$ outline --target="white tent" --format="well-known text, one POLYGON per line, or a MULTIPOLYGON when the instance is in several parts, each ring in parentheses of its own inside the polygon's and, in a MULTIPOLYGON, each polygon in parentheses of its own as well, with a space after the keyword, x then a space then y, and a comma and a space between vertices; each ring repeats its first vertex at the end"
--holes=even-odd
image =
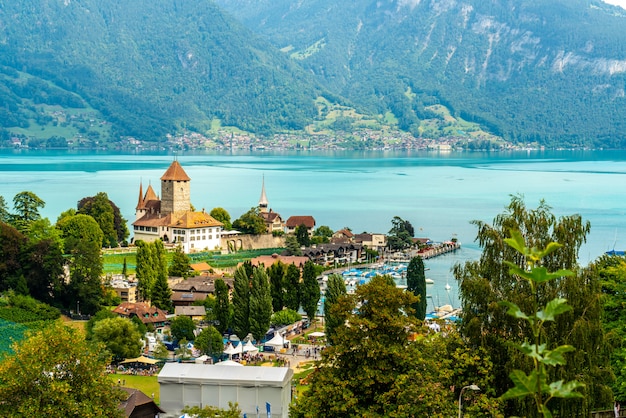
POLYGON ((205 355, 203 355, 195 359, 195 363, 202 364, 209 360, 209 356, 205 355))
POLYGON ((283 348, 285 343, 287 345, 286 349, 290 347, 290 341, 285 338, 283 338, 285 337, 278 334, 280 333, 275 332, 274 337, 270 340, 264 343, 265 346, 271 346, 277 348, 283 348))
POLYGON ((243 352, 248 353, 255 353, 259 351, 259 349, 255 346, 254 346, 250 340, 243 346, 243 352))
POLYGON ((219 362, 215 363, 216 366, 239 366, 243 367, 243 365, 235 361, 231 360, 226 360, 219 362))
POLYGON ((225 354, 232 356, 232 355, 237 353, 236 348, 229 342, 223 352, 225 354))

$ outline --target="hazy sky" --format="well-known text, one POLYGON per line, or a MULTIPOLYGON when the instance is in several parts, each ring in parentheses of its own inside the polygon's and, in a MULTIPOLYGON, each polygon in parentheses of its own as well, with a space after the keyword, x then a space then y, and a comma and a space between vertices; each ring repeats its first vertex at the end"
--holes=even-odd
POLYGON ((620 6, 626 9, 626 0, 602 0, 605 2, 611 4, 620 6))

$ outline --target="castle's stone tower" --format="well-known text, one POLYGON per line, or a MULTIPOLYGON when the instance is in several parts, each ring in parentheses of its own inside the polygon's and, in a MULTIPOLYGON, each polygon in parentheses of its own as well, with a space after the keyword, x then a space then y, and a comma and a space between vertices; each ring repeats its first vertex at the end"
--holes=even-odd
POLYGON ((191 210, 190 197, 190 179, 181 166, 178 161, 174 161, 161 178, 161 214, 166 215, 172 213, 191 210))

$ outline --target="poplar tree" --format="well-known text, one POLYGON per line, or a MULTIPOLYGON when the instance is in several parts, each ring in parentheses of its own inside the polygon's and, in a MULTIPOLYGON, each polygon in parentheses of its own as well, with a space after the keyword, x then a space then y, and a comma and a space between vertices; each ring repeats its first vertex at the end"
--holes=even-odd
MULTIPOLYGON (((570 345, 575 349, 565 355, 567 368, 549 370, 546 381, 577 380, 585 384, 582 399, 553 399, 550 408, 557 416, 588 416, 593 409, 609 405, 613 399, 608 386, 613 380, 609 364, 609 348, 603 334, 601 322, 600 287, 597 275, 592 269, 580 269, 577 263, 577 254, 590 229, 590 223, 582 220, 579 215, 564 216, 557 219, 551 212, 551 208, 542 200, 536 209, 527 209, 521 196, 513 196, 505 212, 495 217, 491 225, 481 221, 472 222, 478 227, 477 240, 483 250, 479 261, 470 261, 454 267, 454 275, 458 282, 462 307, 461 332, 473 346, 485 348, 490 354, 494 364, 494 387, 498 396, 513 386, 509 375, 514 369, 530 372, 528 359, 510 343, 521 343, 531 332, 529 326, 508 315, 506 307, 498 302, 505 300, 515 304, 524 312, 532 311, 534 305, 544 305, 557 297, 566 299, 573 310, 559 316, 545 328, 547 346, 570 345), (519 230, 528 248, 546 248, 552 241, 561 244, 560 248, 542 259, 542 265, 547 271, 572 270, 574 275, 547 282, 538 295, 531 293, 528 283, 510 275, 508 261, 524 269, 525 257, 505 243, 505 238, 510 238, 513 230, 519 230)), ((507 401, 505 415, 535 416, 537 410, 529 399, 507 401)))
POLYGON ((140 240, 136 242, 137 249, 136 256, 136 273, 138 298, 141 301, 151 300, 151 291, 155 278, 155 270, 153 265, 152 246, 143 241, 140 240))
POLYGON ((340 316, 332 309, 337 303, 341 297, 347 294, 346 286, 342 277, 338 274, 333 274, 328 277, 327 288, 325 293, 324 310, 325 330, 327 342, 332 346, 335 342, 336 329, 344 325, 344 318, 340 316))
POLYGON ((277 312, 283 309, 284 305, 285 283, 285 278, 287 267, 283 262, 279 261, 272 264, 267 270, 270 282, 270 287, 273 311, 277 312))
POLYGON ((299 268, 293 264, 289 264, 286 271, 285 275, 284 284, 285 289, 284 298, 284 306, 289 309, 296 311, 298 311, 300 307, 300 296, 301 292, 300 285, 300 276, 301 276, 299 268))
POLYGON ((272 312, 272 299, 270 293, 270 287, 267 274, 262 265, 254 269, 251 282, 249 305, 249 321, 250 331, 255 339, 259 341, 263 338, 269 329, 272 312))
POLYGON ((228 287, 223 279, 219 278, 215 280, 215 296, 216 300, 215 307, 215 313, 216 327, 222 334, 226 332, 230 326, 231 304, 229 298, 229 291, 228 287))
POLYGON ((419 300, 413 306, 417 318, 423 321, 425 318, 427 307, 427 293, 425 271, 424 263, 420 255, 412 258, 407 268, 406 276, 407 284, 407 290, 412 292, 414 295, 419 297, 419 300))
POLYGON ((317 311, 317 308, 320 297, 320 289, 316 277, 315 266, 313 262, 309 260, 305 264, 303 270, 303 277, 301 297, 301 301, 302 307, 308 318, 312 324, 315 320, 315 315, 317 311))
POLYGON ((173 312, 173 306, 171 298, 172 292, 168 283, 168 274, 167 261, 163 244, 161 240, 158 240, 151 244, 153 248, 152 254, 153 260, 153 265, 155 268, 155 279, 151 291, 151 300, 152 304, 160 309, 170 312, 173 312))
POLYGON ((172 263, 169 269, 169 275, 171 276, 187 278, 190 274, 189 273, 191 268, 190 265, 190 260, 188 255, 183 252, 182 246, 178 245, 173 254, 172 263))
POLYGON ((245 263, 237 268, 234 274, 234 285, 232 297, 233 311, 232 325, 235 333, 238 336, 242 339, 246 337, 250 331, 249 318, 250 283, 250 277, 249 270, 245 263))

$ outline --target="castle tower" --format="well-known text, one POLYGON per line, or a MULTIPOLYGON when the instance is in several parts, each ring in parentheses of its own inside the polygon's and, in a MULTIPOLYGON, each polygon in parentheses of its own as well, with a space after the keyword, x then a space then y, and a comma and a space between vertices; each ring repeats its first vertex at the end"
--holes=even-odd
POLYGON ((262 189, 261 196, 259 202, 259 209, 261 213, 264 213, 268 211, 268 198, 267 200, 264 184, 264 177, 263 175, 262 185, 262 189))
POLYGON ((191 211, 190 196, 190 178, 185 172, 179 163, 175 159, 161 178, 161 205, 160 212, 164 215, 181 211, 191 211))

